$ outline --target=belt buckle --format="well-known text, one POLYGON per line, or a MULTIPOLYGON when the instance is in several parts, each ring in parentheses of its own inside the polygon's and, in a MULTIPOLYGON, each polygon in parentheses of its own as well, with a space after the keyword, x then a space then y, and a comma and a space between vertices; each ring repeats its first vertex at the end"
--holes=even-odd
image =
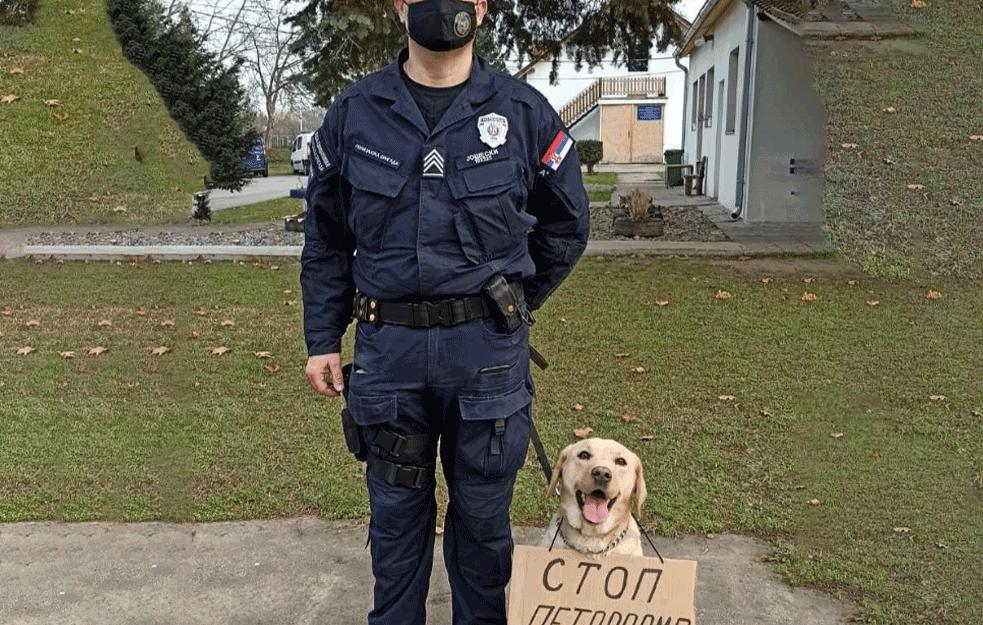
POLYGON ((421 305, 421 310, 424 324, 428 327, 439 325, 443 327, 449 327, 453 325, 453 309, 449 300, 441 300, 437 302, 424 301, 421 305))

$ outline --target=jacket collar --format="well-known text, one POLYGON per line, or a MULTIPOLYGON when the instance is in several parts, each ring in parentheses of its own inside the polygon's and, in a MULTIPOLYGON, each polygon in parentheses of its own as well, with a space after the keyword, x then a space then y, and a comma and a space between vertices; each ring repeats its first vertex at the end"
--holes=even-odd
MULTIPOLYGON (((392 102, 393 111, 410 120, 416 120, 420 115, 417 107, 401 76, 400 66, 408 59, 408 48, 404 48, 399 54, 396 60, 381 70, 378 75, 378 80, 371 81, 368 91, 372 95, 392 102)), ((444 118, 435 130, 473 115, 474 107, 494 96, 493 81, 493 73, 488 64, 483 58, 474 54, 471 73, 463 97, 468 106, 456 107, 448 111, 444 118)))

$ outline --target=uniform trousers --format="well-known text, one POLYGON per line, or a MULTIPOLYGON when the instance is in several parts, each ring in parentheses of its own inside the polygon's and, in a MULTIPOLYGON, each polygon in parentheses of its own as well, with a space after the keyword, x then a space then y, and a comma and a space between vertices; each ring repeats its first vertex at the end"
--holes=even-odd
POLYGON ((363 427, 381 426, 404 435, 430 434, 426 451, 414 457, 396 456, 370 443, 369 454, 405 466, 426 467, 428 478, 421 488, 391 484, 370 469, 367 473, 371 517, 369 531, 374 578, 374 608, 368 616, 369 625, 425 625, 426 603, 432 566, 437 511, 434 473, 438 455, 448 487, 449 501, 444 522, 443 551, 451 589, 454 625, 506 625, 505 587, 511 576, 513 542, 508 515, 516 476, 525 461, 530 435, 531 404, 535 392, 529 372, 527 324, 512 332, 499 328, 492 318, 482 318, 449 327, 420 328, 360 322, 357 331, 348 401, 353 417, 363 427))

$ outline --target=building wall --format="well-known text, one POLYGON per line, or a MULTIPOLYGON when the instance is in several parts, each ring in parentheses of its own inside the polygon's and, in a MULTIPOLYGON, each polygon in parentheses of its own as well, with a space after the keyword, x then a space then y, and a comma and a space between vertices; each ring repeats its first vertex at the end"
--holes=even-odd
POLYGON ((801 39, 773 22, 759 21, 757 40, 757 62, 754 83, 748 159, 748 192, 744 218, 749 221, 792 222, 822 222, 821 200, 823 180, 825 114, 814 90, 811 58, 803 51, 801 39), (790 172, 790 158, 800 163, 794 174, 790 172))
MULTIPOLYGON (((707 156, 707 169, 704 184, 704 192, 732 211, 737 207, 737 170, 743 96, 744 68, 747 62, 746 30, 747 10, 742 2, 735 0, 712 27, 713 39, 694 51, 690 58, 688 109, 686 113, 687 134, 683 163, 695 164, 699 156, 707 156), (699 87, 693 88, 694 82, 698 85, 701 77, 706 78, 713 68, 712 114, 701 123, 700 114, 699 87), (730 57, 735 48, 738 52, 736 82, 733 97, 736 110, 734 130, 726 129, 727 107, 731 104, 730 75, 730 57)), ((703 113, 707 112, 707 88, 704 84, 703 113)))

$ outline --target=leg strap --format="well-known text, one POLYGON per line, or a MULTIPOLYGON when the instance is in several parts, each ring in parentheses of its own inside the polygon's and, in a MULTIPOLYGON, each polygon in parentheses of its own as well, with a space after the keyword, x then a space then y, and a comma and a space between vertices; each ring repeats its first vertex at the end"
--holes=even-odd
POLYGON ((434 465, 419 467, 399 464, 380 458, 374 454, 370 453, 367 459, 368 469, 378 477, 389 484, 408 488, 421 489, 429 485, 433 479, 434 465))

